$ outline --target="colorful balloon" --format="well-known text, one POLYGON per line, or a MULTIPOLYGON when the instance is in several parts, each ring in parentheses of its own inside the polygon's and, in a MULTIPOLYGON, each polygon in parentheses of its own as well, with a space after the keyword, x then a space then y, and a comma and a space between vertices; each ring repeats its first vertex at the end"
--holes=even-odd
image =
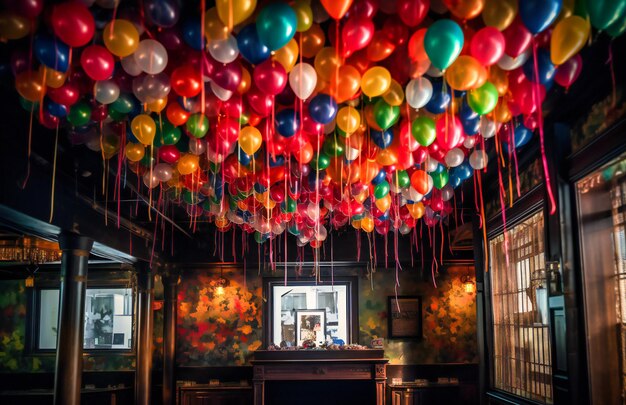
POLYGON ((462 50, 464 42, 464 37, 463 32, 457 23, 448 19, 441 19, 433 23, 428 29, 424 38, 424 48, 433 66, 439 69, 444 70, 454 62, 462 50))
POLYGON ((54 33, 58 37, 65 43, 72 47, 81 47, 90 42, 94 34, 95 26, 94 19, 88 8, 84 4, 74 1, 68 1, 54 6, 52 12, 50 19, 54 33))
POLYGON ((550 46, 550 55, 552 62, 556 65, 560 65, 575 55, 583 48, 589 37, 591 28, 588 21, 578 16, 573 15, 560 21, 552 32, 550 46))
POLYGON ((267 4, 258 14, 256 20, 256 27, 260 42, 266 46, 271 52, 279 49, 286 45, 295 35, 297 22, 296 14, 288 4, 280 2, 267 4))
POLYGON ((361 88, 364 94, 370 98, 379 96, 385 93, 389 88, 391 84, 391 76, 389 72, 386 68, 380 66, 376 66, 367 70, 364 74, 361 80, 361 88))

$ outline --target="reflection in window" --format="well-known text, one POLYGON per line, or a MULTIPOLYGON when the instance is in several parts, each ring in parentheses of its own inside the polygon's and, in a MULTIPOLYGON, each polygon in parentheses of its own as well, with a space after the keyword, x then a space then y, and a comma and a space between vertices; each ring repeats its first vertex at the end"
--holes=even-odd
MULTIPOLYGON (((86 290, 83 349, 132 349, 133 315, 133 292, 131 288, 95 288, 86 290)), ((59 306, 59 289, 41 289, 39 293, 39 326, 38 349, 56 350, 59 306)))

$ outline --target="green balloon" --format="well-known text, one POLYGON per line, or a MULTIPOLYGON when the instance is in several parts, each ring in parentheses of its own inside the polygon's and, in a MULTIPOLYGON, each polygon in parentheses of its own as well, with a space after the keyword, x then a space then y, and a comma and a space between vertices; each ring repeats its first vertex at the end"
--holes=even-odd
POLYGON ((498 92, 496 86, 487 81, 484 85, 476 89, 473 89, 469 91, 467 99, 469 105, 473 111, 480 115, 484 115, 489 113, 496 107, 498 100, 498 92))
POLYGON ((585 1, 591 24, 593 26, 599 30, 604 30, 619 20, 622 15, 626 12, 626 0, 587 0, 585 1))
POLYGON ((433 182, 433 186, 438 189, 442 189, 448 182, 449 180, 449 176, 448 171, 445 170, 441 172, 435 172, 431 173, 431 175, 433 182))
POLYGON ((121 94, 114 102, 109 105, 109 111, 114 110, 119 113, 126 114, 130 113, 134 107, 134 101, 132 96, 128 94, 121 94))
POLYGON ((323 170, 327 168, 330 164, 330 158, 327 154, 323 153, 319 153, 319 155, 313 157, 310 163, 311 167, 317 170, 323 170))
POLYGON ((333 136, 329 136, 324 143, 323 149, 326 154, 330 156, 337 157, 343 155, 344 151, 344 145, 341 139, 335 135, 333 136))
POLYGON ((108 113, 109 117, 112 119, 117 122, 120 122, 126 119, 127 118, 127 114, 119 112, 116 110, 109 108, 108 113))
POLYGON ((383 131, 389 128, 397 122, 400 114, 400 110, 399 106, 391 106, 384 101, 383 99, 379 99, 374 106, 373 111, 375 121, 383 131))
POLYGON ((158 147, 164 145, 173 145, 177 144, 181 137, 181 132, 180 128, 176 127, 167 120, 162 120, 162 122, 156 122, 156 135, 154 141, 154 145, 158 147))
POLYGON ((393 180, 395 185, 396 183, 400 188, 404 188, 409 186, 410 184, 410 178, 408 174, 405 170, 397 170, 394 174, 393 180))
POLYGON ((144 156, 140 161, 140 164, 145 167, 150 168, 152 166, 156 165, 156 159, 154 156, 150 156, 150 155, 149 151, 148 153, 149 147, 144 156))
POLYGON ((449 19, 442 19, 433 23, 427 30, 424 39, 424 48, 433 66, 441 70, 443 70, 450 66, 456 59, 462 50, 464 43, 464 38, 463 31, 457 23, 449 19))
POLYGON ((83 126, 89 123, 91 115, 91 108, 86 102, 82 101, 73 105, 70 109, 69 113, 67 117, 68 122, 74 126, 83 126))
POLYGON ((286 3, 279 2, 269 4, 262 8, 256 18, 256 29, 261 44, 266 46, 271 51, 275 51, 286 45, 294 36, 296 32, 297 20, 295 11, 286 3))
POLYGON ((426 147, 430 145, 435 141, 436 137, 436 129, 435 122, 431 118, 425 117, 417 117, 413 122, 411 128, 411 132, 415 140, 422 146, 426 147))
POLYGON ((262 244, 269 238, 265 235, 267 234, 261 234, 260 232, 256 231, 255 230, 254 237, 255 241, 259 244, 262 244))
POLYGON ((188 204, 198 204, 200 201, 200 197, 199 193, 196 192, 194 193, 189 190, 185 190, 182 195, 183 201, 187 203, 188 204))
POLYGON ((615 38, 621 35, 625 32, 626 32, 626 12, 621 15, 619 19, 610 25, 606 30, 606 32, 610 35, 615 38))
MULTIPOLYGON (((293 213, 296 211, 297 207, 297 201, 291 198, 292 197, 287 197, 287 199, 282 204, 283 212, 288 213, 293 213)), ((293 234, 296 235, 298 234, 293 234)))
POLYGON ((37 102, 32 102, 22 97, 19 97, 19 101, 22 108, 27 111, 29 112, 33 111, 37 111, 39 108, 39 103, 37 102))
POLYGON ((289 226, 287 229, 289 233, 295 236, 297 236, 301 233, 300 232, 297 227, 298 226, 292 225, 294 226, 289 226))
POLYGON ((383 181, 377 184, 374 189, 374 196, 378 199, 382 198, 389 194, 389 190, 390 188, 389 183, 385 180, 383 180, 383 181))
POLYGON ((186 128, 189 133, 193 136, 197 138, 203 138, 206 134, 208 130, 209 126, 209 122, 207 117, 201 113, 197 113, 190 116, 186 124, 186 128))

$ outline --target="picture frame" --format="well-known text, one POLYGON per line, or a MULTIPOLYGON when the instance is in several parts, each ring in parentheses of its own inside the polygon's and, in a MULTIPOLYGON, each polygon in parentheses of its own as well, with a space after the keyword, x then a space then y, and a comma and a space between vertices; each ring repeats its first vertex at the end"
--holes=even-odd
POLYGON ((320 344, 324 342, 326 337, 326 313, 325 309, 307 309, 305 310, 296 310, 295 313, 296 339, 296 345, 301 346, 303 341, 309 339, 315 340, 316 344, 320 344))
POLYGON ((422 308, 420 296, 388 296, 388 339, 422 339, 422 308))

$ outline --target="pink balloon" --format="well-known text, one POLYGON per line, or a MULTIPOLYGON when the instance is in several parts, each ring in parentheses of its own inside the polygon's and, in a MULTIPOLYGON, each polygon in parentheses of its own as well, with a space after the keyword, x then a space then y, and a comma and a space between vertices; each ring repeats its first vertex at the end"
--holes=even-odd
POLYGON ((463 133, 463 127, 461 121, 457 116, 451 117, 447 115, 443 115, 436 123, 436 140, 438 145, 445 150, 449 150, 459 145, 461 141, 463 133))
POLYGON ((518 16, 502 33, 505 39, 506 44, 504 52, 509 56, 514 58, 520 55, 530 46, 532 35, 522 22, 520 17, 518 16))
POLYGON ((561 85, 567 89, 576 81, 580 74, 582 70, 582 58, 580 54, 576 54, 564 63, 557 68, 554 78, 557 84, 561 85))
POLYGON ((114 58, 108 50, 102 46, 98 45, 91 45, 83 49, 81 56, 81 65, 86 74, 92 79, 97 81, 100 80, 105 80, 112 76, 114 69, 114 58))
POLYGON ((279 63, 268 59, 255 67, 253 74, 254 82, 261 91, 267 94, 275 96, 282 92, 288 81, 288 76, 283 66, 279 63))
POLYGON ((488 26, 479 30, 473 37, 470 44, 470 54, 483 65, 486 66, 490 66, 496 63, 502 56, 506 45, 504 35, 494 27, 488 26))

